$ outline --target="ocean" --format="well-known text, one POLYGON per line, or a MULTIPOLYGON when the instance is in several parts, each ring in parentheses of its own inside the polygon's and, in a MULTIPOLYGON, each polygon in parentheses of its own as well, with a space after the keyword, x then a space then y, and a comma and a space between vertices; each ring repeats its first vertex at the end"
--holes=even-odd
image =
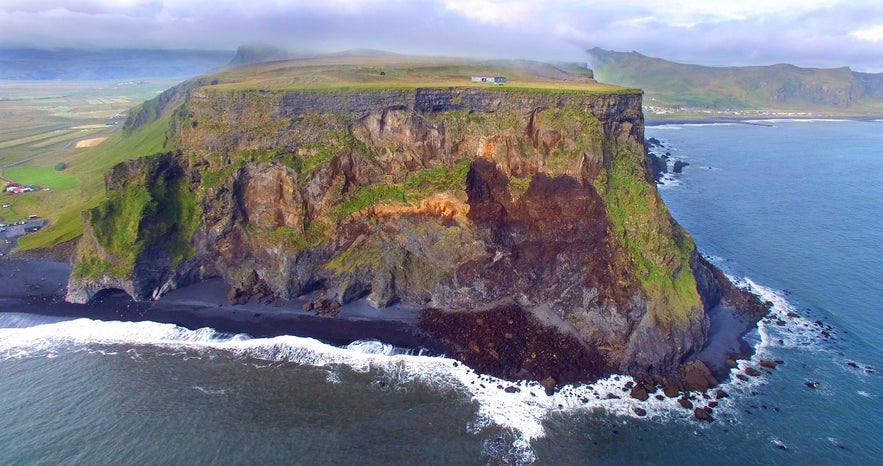
POLYGON ((768 120, 753 124, 671 125, 647 126, 646 135, 663 141, 662 151, 689 164, 682 174, 666 176, 659 188, 673 216, 692 234, 700 250, 735 279, 774 303, 773 316, 745 338, 758 349, 753 365, 762 357, 784 363, 758 377, 723 385, 730 396, 720 400, 711 423, 697 421, 673 400, 633 401, 622 388, 630 378, 616 375, 589 386, 567 387, 549 398, 537 384, 520 382, 517 394, 503 391, 509 383, 476 374, 450 359, 415 354, 375 341, 361 341, 341 348, 298 337, 255 338, 148 322, 108 322, 0 312, 0 464, 701 464, 875 464, 883 457, 883 389, 883 303, 883 122, 768 120), (648 411, 645 418, 633 413, 638 405, 648 411))

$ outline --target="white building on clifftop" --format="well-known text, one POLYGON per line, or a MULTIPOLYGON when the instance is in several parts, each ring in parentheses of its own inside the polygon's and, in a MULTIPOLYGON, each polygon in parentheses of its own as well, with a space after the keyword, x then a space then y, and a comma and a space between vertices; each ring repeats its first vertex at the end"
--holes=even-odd
POLYGON ((507 82, 507 78, 504 76, 496 76, 492 77, 484 76, 473 76, 471 80, 475 83, 485 83, 502 84, 507 82))

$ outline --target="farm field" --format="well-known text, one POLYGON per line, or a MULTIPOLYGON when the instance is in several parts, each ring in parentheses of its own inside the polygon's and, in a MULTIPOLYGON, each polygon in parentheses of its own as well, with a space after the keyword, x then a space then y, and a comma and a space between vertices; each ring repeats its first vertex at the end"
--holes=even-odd
POLYGON ((115 130, 120 127, 128 110, 176 83, 167 79, 131 82, 85 81, 0 81, 0 182, 35 186, 36 191, 19 194, 0 193, 0 204, 10 206, 0 209, 0 216, 5 222, 16 221, 34 213, 49 220, 51 227, 19 239, 20 248, 39 247, 71 239, 79 234, 79 211, 97 201, 103 192, 103 171, 113 165, 117 157, 102 148, 102 141, 119 137, 115 130))

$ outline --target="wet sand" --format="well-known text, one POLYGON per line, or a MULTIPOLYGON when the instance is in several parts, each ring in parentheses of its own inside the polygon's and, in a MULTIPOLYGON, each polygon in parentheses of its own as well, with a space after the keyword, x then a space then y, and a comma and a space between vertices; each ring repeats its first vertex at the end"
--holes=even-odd
POLYGON ((756 322, 750 318, 741 314, 737 308, 719 305, 711 309, 707 314, 710 319, 710 324, 708 340, 705 346, 695 357, 705 363, 718 380, 724 380, 727 376, 730 369, 725 362, 728 358, 733 360, 749 358, 755 351, 742 337, 756 327, 756 322))

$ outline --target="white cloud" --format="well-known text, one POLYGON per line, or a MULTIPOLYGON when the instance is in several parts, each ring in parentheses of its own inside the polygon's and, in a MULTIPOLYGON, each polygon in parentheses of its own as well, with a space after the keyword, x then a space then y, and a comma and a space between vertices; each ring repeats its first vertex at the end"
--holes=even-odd
POLYGON ((538 12, 549 7, 551 2, 545 3, 541 1, 521 0, 445 0, 443 5, 446 9, 463 15, 468 18, 482 22, 494 24, 501 24, 509 26, 521 25, 535 19, 538 12))
POLYGON ((693 0, 393 0, 79 0, 0 0, 0 46, 54 47, 91 46, 191 48, 233 48, 244 43, 263 42, 305 51, 331 51, 352 48, 378 48, 397 52, 492 57, 586 60, 585 49, 596 46, 619 51, 634 51, 682 62, 717 65, 767 64, 786 61, 802 66, 849 66, 866 71, 883 70, 883 3, 878 0, 693 0))
POLYGON ((870 42, 874 43, 883 42, 883 24, 874 26, 853 31, 849 33, 850 36, 863 41, 870 42))

